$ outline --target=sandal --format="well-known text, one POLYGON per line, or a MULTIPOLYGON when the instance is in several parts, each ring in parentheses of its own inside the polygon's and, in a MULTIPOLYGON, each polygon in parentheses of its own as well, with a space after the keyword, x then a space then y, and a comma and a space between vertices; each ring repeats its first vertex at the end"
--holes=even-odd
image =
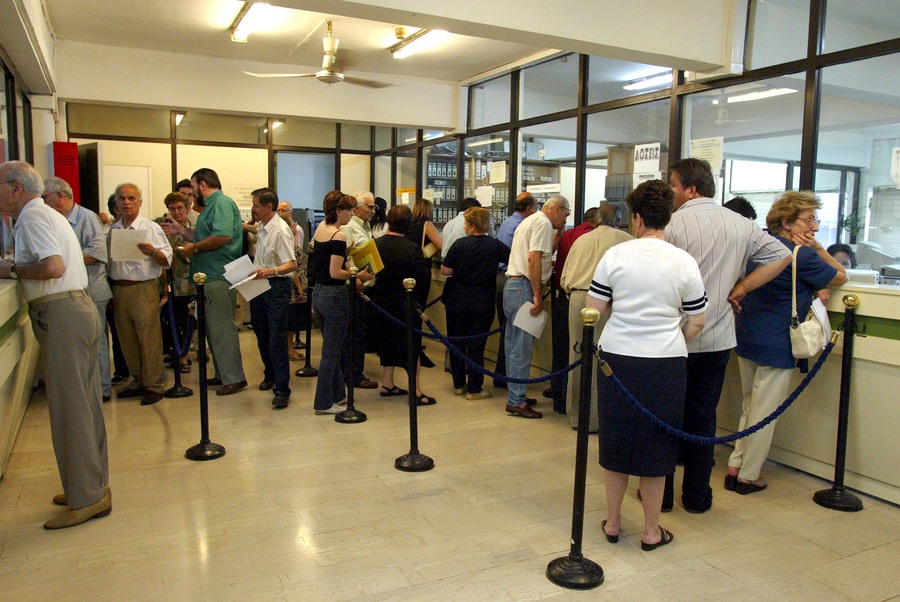
POLYGON ((433 405, 436 404, 436 399, 428 396, 424 394, 416 397, 416 404, 419 406, 433 405))
POLYGON ((672 542, 674 538, 671 532, 659 526, 661 538, 658 542, 652 544, 641 541, 641 549, 644 551, 651 551, 657 548, 668 544, 672 542))
POLYGON ((603 520, 601 523, 601 528, 608 542, 613 544, 618 543, 619 539, 619 534, 613 535, 609 534, 605 529, 608 520, 603 520))
POLYGON ((379 394, 383 397, 406 395, 409 392, 396 386, 389 388, 382 386, 379 394))
POLYGON ((185 373, 189 373, 191 372, 191 368, 190 364, 181 364, 180 367, 180 372, 184 374, 185 373))

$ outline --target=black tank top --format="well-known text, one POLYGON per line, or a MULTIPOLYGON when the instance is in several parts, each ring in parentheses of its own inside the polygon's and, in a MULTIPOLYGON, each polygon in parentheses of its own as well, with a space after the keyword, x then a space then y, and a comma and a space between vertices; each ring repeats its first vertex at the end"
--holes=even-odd
POLYGON ((337 233, 336 231, 330 240, 323 242, 316 242, 313 248, 312 261, 312 272, 314 279, 316 285, 334 286, 346 284, 346 280, 332 278, 330 272, 330 264, 332 255, 337 255, 346 260, 346 241, 332 239, 337 233))

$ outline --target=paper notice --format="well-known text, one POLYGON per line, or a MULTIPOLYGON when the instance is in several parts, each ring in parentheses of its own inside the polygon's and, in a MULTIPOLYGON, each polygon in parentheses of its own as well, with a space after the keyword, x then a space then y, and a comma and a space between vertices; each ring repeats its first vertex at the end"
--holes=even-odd
POLYGON ((708 137, 710 138, 692 139, 690 142, 690 157, 705 160, 709 163, 714 173, 718 173, 718 170, 722 168, 724 137, 708 137))
POLYGON ((475 198, 478 200, 482 207, 490 207, 492 203, 493 192, 494 190, 493 186, 478 186, 475 190, 475 198))
POLYGON ((142 261, 149 258, 138 248, 137 244, 149 242, 151 233, 149 230, 136 230, 116 228, 111 230, 110 255, 112 261, 142 261))
POLYGON ((491 164, 489 184, 499 184, 507 181, 507 176, 506 161, 493 161, 491 164))
POLYGON ((525 302, 517 312, 513 322, 514 326, 527 332, 536 338, 540 338, 546 324, 547 318, 547 313, 543 311, 537 316, 533 316, 529 313, 534 306, 533 302, 525 302))

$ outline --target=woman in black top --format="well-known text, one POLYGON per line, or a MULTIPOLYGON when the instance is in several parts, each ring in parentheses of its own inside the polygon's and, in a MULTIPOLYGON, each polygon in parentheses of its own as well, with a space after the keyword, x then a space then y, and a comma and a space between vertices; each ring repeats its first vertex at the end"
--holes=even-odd
MULTIPOLYGON (((349 295, 347 285, 350 275, 346 267, 346 235, 338 229, 349 222, 352 210, 356 205, 355 198, 336 189, 327 194, 324 200, 325 221, 316 229, 311 260, 313 277, 316 285, 313 295, 313 309, 318 315, 323 342, 314 405, 316 415, 336 414, 342 410, 337 406, 345 399, 345 386, 340 361, 341 352, 347 335, 349 295)), ((357 274, 357 282, 362 283, 372 279, 374 275, 367 269, 357 274)))
MULTIPOLYGON (((387 214, 388 229, 385 235, 376 240, 376 246, 385 268, 379 272, 370 296, 378 305, 397 319, 406 322, 406 293, 402 283, 405 278, 416 278, 418 284, 421 276, 416 274, 422 258, 421 248, 403 236, 409 231, 412 219, 410 209, 404 205, 396 205, 387 214)), ((392 321, 382 317, 379 322, 379 354, 383 371, 383 385, 380 392, 381 396, 404 395, 408 393, 394 384, 394 367, 408 367, 407 355, 406 332, 392 321)), ((419 405, 433 405, 437 400, 422 393, 419 376, 421 362, 417 361, 416 395, 419 405)), ((413 334, 413 349, 418 351, 421 347, 421 335, 413 334)), ((412 327, 421 330, 421 320, 414 315, 412 327)))
MULTIPOLYGON (((408 231, 403 235, 422 249, 432 245, 436 252, 440 252, 442 248, 442 237, 432 222, 433 208, 432 203, 425 199, 418 199, 412 209, 412 222, 408 231)), ((417 284, 415 291, 416 301, 423 307, 427 303, 431 282, 431 257, 426 257, 421 252, 419 266, 421 276, 416 276, 417 284)))
MULTIPOLYGON (((469 336, 483 334, 490 330, 494 317, 495 282, 499 264, 507 262, 510 249, 496 239, 484 235, 489 226, 490 214, 488 210, 480 207, 467 209, 464 215, 464 229, 467 237, 455 241, 443 261, 442 274, 449 277, 445 282, 442 299, 446 309, 447 328, 449 336, 469 336)), ((482 389, 484 377, 482 370, 467 366, 464 360, 451 353, 450 357, 454 391, 458 395, 466 394, 466 398, 470 400, 490 398, 491 393, 482 389)), ((454 342, 455 346, 474 362, 483 369, 486 337, 473 340, 454 342)))

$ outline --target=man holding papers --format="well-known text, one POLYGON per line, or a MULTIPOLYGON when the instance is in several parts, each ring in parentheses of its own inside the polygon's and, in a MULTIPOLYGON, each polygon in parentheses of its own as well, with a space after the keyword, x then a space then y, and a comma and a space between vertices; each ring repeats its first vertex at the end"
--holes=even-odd
POLYGON ((163 362, 162 338, 159 314, 161 285, 160 277, 172 258, 172 249, 161 227, 156 223, 143 217, 139 213, 142 202, 141 191, 135 184, 119 184, 114 193, 121 218, 111 226, 109 234, 110 262, 108 271, 112 286, 115 322, 120 342, 132 380, 128 386, 118 393, 118 398, 142 397, 140 405, 151 405, 162 399, 165 378, 163 362))
MULTIPOLYGON (((529 375, 535 336, 514 323, 520 310, 526 303, 530 303, 529 316, 536 321, 543 311, 542 284, 550 278, 552 272, 551 259, 557 240, 553 233, 562 227, 571 211, 568 200, 561 195, 555 194, 547 201, 541 210, 524 219, 515 231, 512 243, 503 298, 506 319, 505 344, 507 359, 507 376, 526 380, 529 375)), ((535 419, 542 418, 542 413, 534 410, 526 403, 527 385, 509 382, 506 412, 525 418, 535 419)))
POLYGON ((251 321, 264 367, 264 378, 259 386, 260 390, 274 390, 273 409, 283 409, 289 405, 291 390, 289 385, 290 375, 286 325, 288 305, 290 301, 292 284, 288 275, 297 269, 294 251, 294 236, 286 222, 277 215, 279 201, 275 192, 266 187, 252 191, 252 216, 260 224, 257 233, 257 249, 253 264, 255 269, 254 273, 257 280, 266 279, 271 288, 251 300, 251 321))

